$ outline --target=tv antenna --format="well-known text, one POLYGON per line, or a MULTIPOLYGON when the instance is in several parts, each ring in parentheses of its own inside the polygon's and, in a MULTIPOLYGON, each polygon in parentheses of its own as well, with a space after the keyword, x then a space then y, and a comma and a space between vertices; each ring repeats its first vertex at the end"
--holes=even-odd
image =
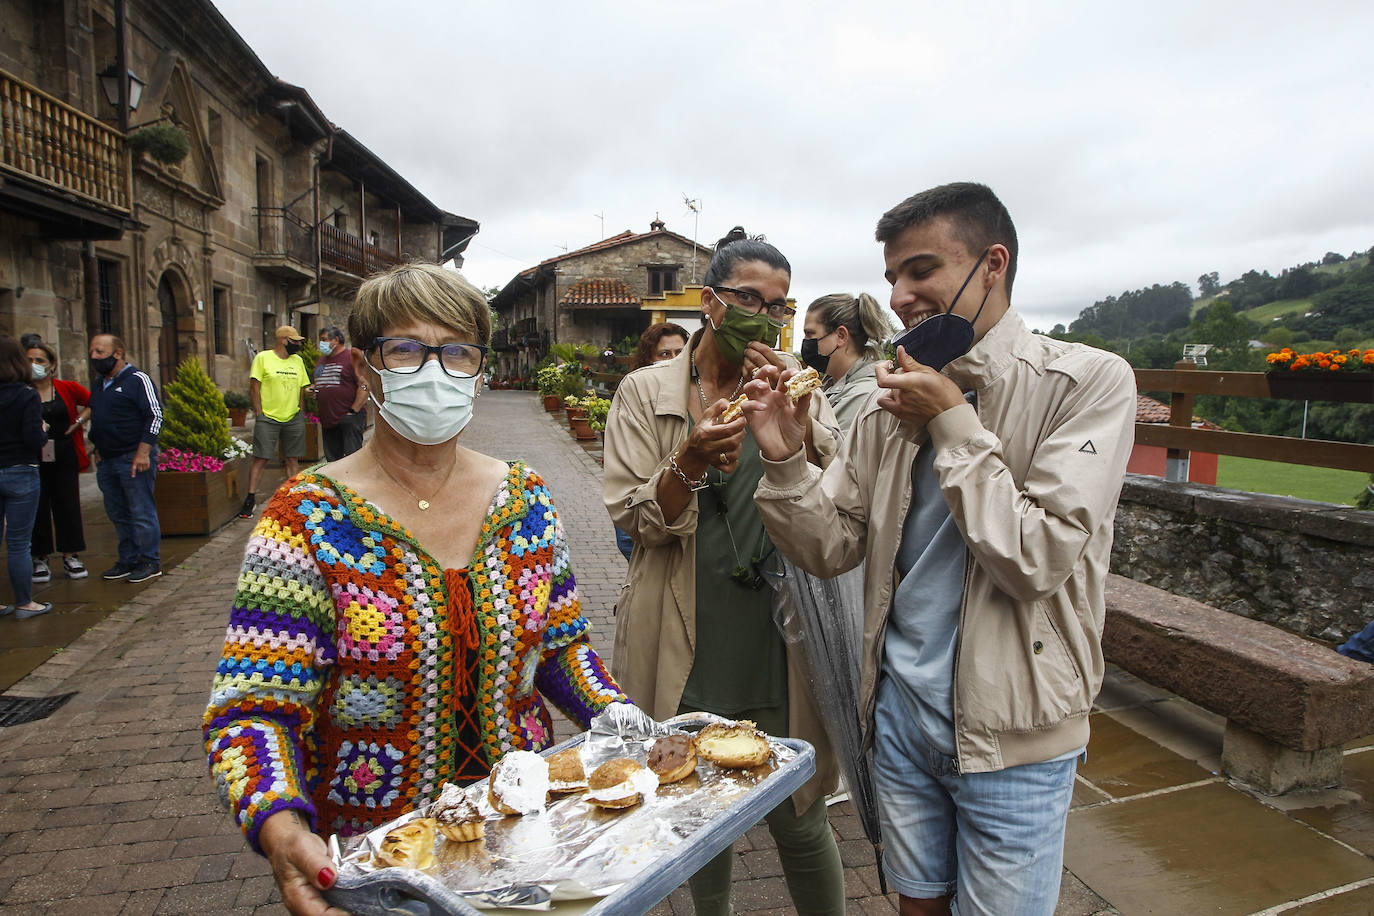
POLYGON ((694 285, 697 281, 697 242, 699 222, 699 217, 702 204, 701 199, 694 199, 689 197, 684 193, 683 197, 685 205, 694 215, 693 247, 692 256, 692 282, 694 285))
POLYGON ((599 239, 605 239, 604 221, 605 219, 604 208, 601 212, 592 214, 600 220, 600 233, 599 239))

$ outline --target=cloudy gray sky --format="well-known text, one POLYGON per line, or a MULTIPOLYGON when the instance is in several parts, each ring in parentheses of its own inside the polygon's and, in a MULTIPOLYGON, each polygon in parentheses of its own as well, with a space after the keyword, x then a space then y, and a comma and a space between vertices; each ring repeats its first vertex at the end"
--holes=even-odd
POLYGON ((627 229, 644 232, 657 212, 676 232, 694 233, 684 194, 702 201, 699 238, 710 244, 736 223, 768 236, 794 264, 793 293, 803 304, 826 292, 863 290, 888 299, 873 227, 881 212, 916 190, 953 180, 984 180, 1002 197, 1017 224, 1022 248, 1014 302, 1033 326, 1047 329, 1108 294, 1218 271, 1225 281, 1252 267, 1269 270, 1374 245, 1374 71, 1368 64, 1374 5, 1366 2, 1071 2, 938 4, 923 2, 658 3, 360 2, 356 0, 217 0, 220 10, 279 77, 305 87, 329 117, 373 149, 440 206, 482 222, 463 272, 482 286, 502 285, 525 266, 603 237, 627 229))

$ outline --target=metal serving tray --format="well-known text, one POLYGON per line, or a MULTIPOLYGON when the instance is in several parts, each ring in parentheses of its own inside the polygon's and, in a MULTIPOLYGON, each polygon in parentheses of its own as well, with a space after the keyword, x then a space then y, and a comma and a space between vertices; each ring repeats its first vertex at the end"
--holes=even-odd
MULTIPOLYGON (((792 751, 791 757, 720 810, 710 813, 702 825, 674 847, 665 848, 608 895, 581 899, 553 900, 542 906, 498 907, 477 908, 438 879, 414 870, 387 868, 361 874, 341 868, 337 884, 324 894, 330 903, 358 916, 438 916, 442 914, 477 916, 538 911, 591 916, 641 916, 733 842, 807 781, 815 771, 815 751, 805 740, 770 737, 770 742, 792 751)), ((585 733, 546 751, 545 755, 582 744, 585 733)))

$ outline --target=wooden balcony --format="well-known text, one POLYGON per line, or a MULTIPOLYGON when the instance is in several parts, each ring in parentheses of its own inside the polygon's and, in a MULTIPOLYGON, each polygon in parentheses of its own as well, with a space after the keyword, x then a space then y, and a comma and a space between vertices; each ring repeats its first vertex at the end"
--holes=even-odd
POLYGON ((286 280, 314 280, 316 256, 314 233, 309 223, 284 208, 254 209, 258 227, 258 247, 253 256, 254 265, 260 270, 286 280))
POLYGON ((79 222, 83 215, 72 211, 72 204, 87 203, 125 218, 131 214, 130 156, 126 139, 116 130, 7 73, 0 70, 0 172, 18 186, 30 185, 39 196, 6 195, 42 207, 42 191, 55 192, 48 196, 69 198, 56 212, 79 222))
POLYGON ((394 252, 387 252, 373 245, 364 243, 362 239, 325 222, 319 227, 321 266, 362 278, 402 262, 394 252))

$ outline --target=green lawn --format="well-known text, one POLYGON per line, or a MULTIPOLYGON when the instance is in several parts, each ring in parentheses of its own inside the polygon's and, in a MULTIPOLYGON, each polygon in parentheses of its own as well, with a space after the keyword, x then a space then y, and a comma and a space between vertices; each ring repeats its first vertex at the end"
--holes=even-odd
POLYGON ((1369 481, 1369 475, 1361 472, 1313 467, 1221 455, 1218 459, 1217 485, 1245 491, 1293 497, 1352 506, 1369 481))
POLYGON ((1274 318, 1286 315, 1296 314, 1300 315, 1310 310, 1312 303, 1312 298, 1301 299, 1279 300, 1239 313, 1243 316, 1259 323, 1262 329, 1268 326, 1274 318))

